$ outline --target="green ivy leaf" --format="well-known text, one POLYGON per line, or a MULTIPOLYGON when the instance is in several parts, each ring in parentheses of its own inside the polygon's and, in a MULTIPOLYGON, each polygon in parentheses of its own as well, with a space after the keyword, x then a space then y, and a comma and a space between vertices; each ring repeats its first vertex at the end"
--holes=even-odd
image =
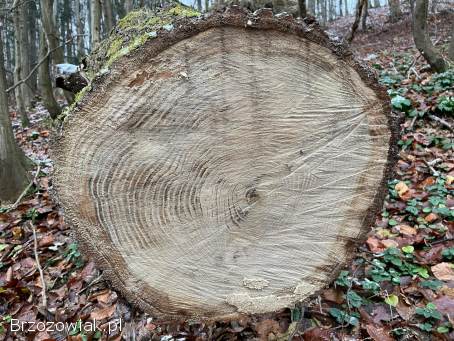
POLYGON ((394 109, 396 109, 402 111, 408 111, 411 107, 411 101, 408 99, 399 95, 395 95, 391 100, 391 103, 394 109))
POLYGON ((414 251, 414 247, 412 245, 409 245, 402 247, 402 251, 407 254, 412 254, 414 251))
POLYGON ((357 308, 358 308, 362 305, 363 301, 363 299, 357 293, 352 290, 349 290, 347 293, 347 300, 350 306, 357 308))
POLYGON ((399 300, 398 296, 392 294, 385 298, 385 303, 391 306, 396 307, 398 304, 399 300))

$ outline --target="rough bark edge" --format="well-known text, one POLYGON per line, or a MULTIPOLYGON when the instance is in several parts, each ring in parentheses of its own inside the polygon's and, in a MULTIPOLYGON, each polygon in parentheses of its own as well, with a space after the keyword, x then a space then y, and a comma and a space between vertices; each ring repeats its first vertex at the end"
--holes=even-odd
MULTIPOLYGON (((142 63, 155 56, 176 43, 212 28, 228 26, 253 29, 272 30, 295 35, 311 41, 329 49, 340 59, 344 61, 355 70, 366 85, 374 91, 382 103, 382 110, 387 118, 390 137, 388 155, 381 183, 377 191, 374 199, 363 222, 360 233, 356 239, 347 240, 345 261, 337 264, 328 264, 319 269, 326 272, 326 267, 330 267, 332 273, 326 285, 300 302, 306 303, 326 288, 336 278, 343 267, 351 262, 355 255, 355 250, 357 246, 363 243, 371 225, 374 225, 376 215, 381 211, 387 191, 387 183, 394 175, 394 166, 398 159, 399 124, 401 120, 398 116, 392 113, 386 89, 379 84, 374 73, 363 64, 355 60, 348 46, 342 43, 331 41, 326 33, 312 20, 304 22, 300 20, 295 20, 291 15, 284 13, 273 15, 272 10, 262 9, 252 13, 235 5, 217 12, 195 18, 184 18, 176 20, 171 31, 160 29, 156 37, 145 42, 144 45, 117 60, 109 71, 96 76, 80 101, 74 106, 57 133, 53 137, 51 141, 51 155, 54 160, 65 157, 59 147, 63 132, 71 126, 71 116, 77 114, 81 107, 89 103, 96 94, 96 90, 100 90, 121 77, 123 71, 128 70, 127 65, 132 61, 142 63)), ((112 270, 110 261, 111 257, 102 257, 99 252, 93 253, 91 242, 75 234, 82 252, 93 259, 113 288, 120 292, 123 297, 134 306, 146 312, 150 313, 161 321, 201 320, 207 321, 224 320, 232 320, 240 318, 243 313, 238 312, 222 315, 213 315, 202 305, 198 307, 194 306, 193 312, 180 311, 180 315, 171 315, 158 306, 166 301, 166 296, 143 283, 135 283, 139 286, 133 290, 128 290, 127 284, 122 282, 112 270), (161 298, 154 298, 146 295, 161 295, 161 298), (140 297, 143 292, 148 299, 140 297)), ((79 230, 77 215, 72 214, 71 210, 65 209, 65 218, 68 223, 75 231, 79 230)), ((59 204, 58 185, 50 191, 55 201, 59 204)))

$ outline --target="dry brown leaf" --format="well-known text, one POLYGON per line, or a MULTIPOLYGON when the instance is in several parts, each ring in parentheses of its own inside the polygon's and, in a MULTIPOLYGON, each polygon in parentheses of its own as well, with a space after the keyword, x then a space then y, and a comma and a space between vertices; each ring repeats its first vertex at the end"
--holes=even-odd
POLYGON ((260 336, 260 340, 267 341, 268 339, 268 335, 271 333, 278 333, 279 331, 279 323, 274 320, 266 319, 259 322, 256 326, 256 330, 259 336, 260 336))
POLYGON ((366 325, 366 329, 369 335, 373 340, 378 341, 393 341, 394 339, 390 336, 389 331, 386 327, 380 326, 376 326, 372 324, 366 325))
POLYGON ((438 280, 447 281, 454 281, 454 271, 450 263, 443 262, 431 267, 431 269, 434 275, 438 280))
POLYGON ((385 248, 389 248, 393 247, 397 248, 399 245, 395 240, 387 239, 386 240, 382 240, 381 242, 385 248))
POLYGON ((54 238, 52 234, 48 234, 44 236, 39 240, 39 246, 42 247, 48 246, 53 244, 54 240, 54 238))
POLYGON ((441 296, 433 301, 433 302, 436 306, 439 311, 444 314, 453 314, 454 310, 454 299, 448 296, 441 296))
POLYGON ((424 218, 426 222, 430 223, 435 221, 439 218, 438 217, 435 213, 431 213, 429 214, 424 218))
POLYGON ((417 233, 416 229, 410 226, 406 225, 402 224, 404 225, 397 225, 396 228, 402 235, 412 236, 417 234, 417 233))
POLYGON ((116 308, 116 304, 104 308, 96 309, 92 312, 91 311, 90 317, 91 319, 100 320, 102 320, 111 317, 113 313, 114 313, 116 308))
POLYGON ((330 288, 328 289, 323 291, 322 296, 325 300, 332 302, 334 302, 338 304, 342 304, 344 301, 344 297, 343 293, 339 290, 335 290, 334 288, 330 288))
POLYGON ((401 199, 403 195, 408 192, 409 188, 408 187, 404 182, 401 181, 395 185, 395 189, 398 193, 399 197, 401 197, 401 199))

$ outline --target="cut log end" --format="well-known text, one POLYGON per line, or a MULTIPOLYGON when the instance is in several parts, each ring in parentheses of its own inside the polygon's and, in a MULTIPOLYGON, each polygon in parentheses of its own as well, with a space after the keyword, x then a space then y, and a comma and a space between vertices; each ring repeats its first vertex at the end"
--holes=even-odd
POLYGON ((59 200, 82 242, 82 247, 105 271, 108 278, 132 302, 155 315, 215 318, 243 313, 265 313, 292 306, 325 286, 351 256, 354 243, 364 235, 383 197, 385 180, 389 172, 391 150, 397 138, 385 96, 376 83, 347 55, 337 56, 324 34, 287 20, 272 17, 260 18, 238 11, 185 22, 170 32, 158 32, 158 36, 131 55, 121 58, 108 76, 94 82, 92 88, 68 119, 63 135, 55 145, 56 169, 54 181, 59 200))

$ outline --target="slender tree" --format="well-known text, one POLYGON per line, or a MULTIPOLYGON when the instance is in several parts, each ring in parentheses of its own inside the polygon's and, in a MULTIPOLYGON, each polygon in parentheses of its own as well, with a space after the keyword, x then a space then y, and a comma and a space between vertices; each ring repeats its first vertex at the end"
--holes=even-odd
POLYGON ((390 12, 389 14, 389 18, 391 22, 395 22, 399 20, 401 18, 402 14, 402 12, 400 6, 400 0, 388 0, 389 8, 390 12))
POLYGON ((77 45, 77 54, 79 62, 80 62, 81 58, 85 55, 84 38, 83 33, 84 35, 84 27, 85 21, 82 16, 81 13, 81 6, 83 9, 83 1, 74 1, 73 3, 76 22, 77 38, 76 37, 77 45))
POLYGON ((415 0, 415 7, 413 13, 413 34, 414 40, 416 47, 424 57, 433 69, 438 72, 442 72, 446 71, 448 66, 446 62, 440 54, 436 50, 431 41, 428 33, 427 24, 427 17, 429 2, 428 0, 415 0))
POLYGON ((133 0, 125 0, 124 3, 125 10, 126 14, 130 12, 131 10, 132 12, 133 6, 133 0))
POLYGON ((347 35, 345 39, 350 43, 352 42, 355 35, 357 29, 359 25, 361 17, 361 14, 365 5, 365 2, 368 0, 359 0, 357 1, 356 10, 355 19, 351 29, 349 33, 347 35))
POLYGON ((306 1, 304 0, 298 0, 298 12, 300 17, 303 18, 307 17, 306 1))
POLYGON ((96 47, 96 46, 100 41, 101 37, 100 32, 101 34, 101 11, 100 0, 92 0, 90 1, 91 23, 91 43, 92 49, 96 47))
POLYGON ((45 108, 47 109, 51 117, 51 118, 55 119, 60 113, 61 109, 54 96, 52 82, 50 76, 50 59, 48 55, 48 49, 46 36, 44 31, 42 30, 40 34, 40 43, 39 54, 40 60, 48 56, 46 61, 41 64, 38 70, 38 80, 39 88, 45 108))
MULTIPOLYGON (((28 69, 29 65, 27 55, 28 55, 27 46, 26 31, 24 23, 24 5, 20 4, 18 0, 13 1, 13 13, 14 29, 15 53, 14 82, 17 83, 28 75, 28 69)), ((22 126, 28 126, 29 122, 26 110, 26 108, 29 104, 30 98, 26 83, 23 83, 16 87, 14 92, 15 94, 16 110, 21 116, 22 126)))
POLYGON ((362 9, 361 18, 361 25, 362 31, 366 31, 367 29, 367 24, 368 10, 369 4, 368 0, 365 0, 364 3, 364 5, 362 9))
POLYGON ((15 201, 26 186, 28 182, 28 174, 27 170, 28 166, 27 158, 17 145, 15 141, 11 123, 8 112, 8 108, 6 88, 6 78, 4 66, 3 39, 2 34, 3 26, 0 22, 0 203, 11 203, 15 201))
POLYGON ((114 25, 113 9, 112 2, 111 0, 102 0, 102 4, 104 16, 105 30, 105 36, 109 35, 114 25))
POLYGON ((454 25, 452 28, 451 35, 451 39, 449 45, 448 52, 448 56, 451 61, 454 62, 454 25))

